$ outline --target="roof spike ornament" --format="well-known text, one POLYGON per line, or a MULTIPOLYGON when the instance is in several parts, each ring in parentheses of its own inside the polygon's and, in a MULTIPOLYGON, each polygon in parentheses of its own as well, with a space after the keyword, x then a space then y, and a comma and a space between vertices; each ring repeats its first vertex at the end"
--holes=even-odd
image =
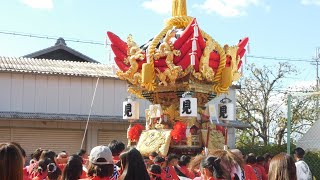
POLYGON ((186 0, 172 0, 172 17, 181 16, 187 16, 187 9, 186 0))

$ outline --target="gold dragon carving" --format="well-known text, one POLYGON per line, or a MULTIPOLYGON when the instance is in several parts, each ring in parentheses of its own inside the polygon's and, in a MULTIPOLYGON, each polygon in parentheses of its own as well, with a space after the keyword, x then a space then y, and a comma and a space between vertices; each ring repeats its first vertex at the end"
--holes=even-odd
POLYGON ((167 31, 166 35, 163 40, 163 43, 160 44, 158 51, 154 54, 154 59, 158 59, 162 57, 166 57, 165 61, 168 68, 163 72, 160 72, 160 70, 156 69, 158 73, 157 75, 160 81, 159 85, 162 85, 167 86, 169 81, 169 85, 173 85, 178 77, 180 72, 183 70, 180 66, 176 66, 173 62, 174 56, 180 56, 181 54, 180 50, 175 50, 172 43, 171 43, 170 39, 175 36, 176 33, 174 28, 172 29, 167 31))
POLYGON ((232 70, 232 81, 238 81, 241 76, 241 75, 238 71, 238 66, 240 62, 240 58, 237 54, 238 50, 238 46, 233 46, 229 47, 227 44, 225 47, 225 49, 227 56, 230 56, 231 60, 231 64, 230 66, 232 70))
POLYGON ((128 80, 130 83, 135 84, 140 83, 141 81, 141 75, 138 71, 138 65, 137 60, 143 60, 144 58, 144 54, 142 54, 142 51, 134 41, 131 34, 130 34, 127 39, 128 50, 127 54, 128 56, 125 60, 125 62, 129 63, 130 65, 129 69, 125 72, 121 71, 118 71, 117 74, 120 79, 128 80))

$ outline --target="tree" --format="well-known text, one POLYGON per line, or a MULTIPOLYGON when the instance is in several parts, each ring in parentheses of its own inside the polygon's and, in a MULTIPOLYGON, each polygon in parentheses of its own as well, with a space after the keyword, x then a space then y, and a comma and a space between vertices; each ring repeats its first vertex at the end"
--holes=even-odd
MULTIPOLYGON (((241 88, 238 92, 237 97, 237 115, 239 119, 246 123, 250 124, 252 128, 244 131, 242 133, 238 139, 240 144, 250 146, 260 143, 267 145, 271 139, 276 145, 281 145, 284 141, 286 133, 287 121, 287 107, 286 109, 287 101, 287 91, 281 90, 286 87, 283 82, 291 75, 295 75, 296 71, 289 63, 280 63, 276 66, 268 67, 269 66, 258 67, 253 64, 248 65, 246 69, 250 73, 241 81, 241 88)), ((310 97, 306 97, 302 98, 295 98, 292 104, 293 110, 292 127, 292 131, 297 137, 297 134, 305 132, 306 126, 311 126, 315 118, 316 111, 315 104, 314 98, 310 97)))

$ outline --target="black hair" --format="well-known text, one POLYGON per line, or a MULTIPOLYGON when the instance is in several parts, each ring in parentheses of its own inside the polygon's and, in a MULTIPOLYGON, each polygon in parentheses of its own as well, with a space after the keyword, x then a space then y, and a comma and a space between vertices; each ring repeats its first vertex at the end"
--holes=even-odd
POLYGON ((58 180, 58 179, 62 173, 59 167, 57 167, 57 165, 53 162, 51 162, 47 167, 48 172, 48 176, 49 180, 58 180))
POLYGON ((139 151, 135 148, 133 148, 127 152, 127 160, 126 165, 124 169, 124 171, 120 178, 120 179, 125 180, 150 180, 150 177, 148 173, 142 156, 139 151))
POLYGON ((186 155, 182 155, 180 158, 179 163, 178 161, 179 166, 185 166, 191 162, 191 157, 186 155))
POLYGON ((109 144, 108 146, 111 151, 113 156, 118 156, 120 155, 123 150, 124 152, 125 146, 126 145, 122 142, 117 140, 112 140, 109 144))
POLYGON ((86 154, 87 151, 84 149, 80 149, 78 153, 77 154, 77 155, 82 156, 85 154, 86 154))
POLYGON ((258 163, 265 162, 265 158, 262 156, 257 156, 256 159, 257 164, 258 163))
POLYGON ((271 160, 272 159, 272 155, 269 153, 265 153, 263 156, 266 162, 270 159, 271 160))
POLYGON ((174 158, 175 159, 179 160, 179 157, 175 154, 172 153, 168 155, 167 158, 167 163, 168 165, 170 161, 171 162, 174 158))
POLYGON ((158 156, 158 153, 154 151, 150 153, 150 156, 154 157, 158 156))
POLYGON ((39 148, 37 149, 31 154, 31 158, 34 159, 36 159, 38 162, 43 151, 43 149, 39 148))
POLYGON ((249 164, 255 164, 256 162, 256 157, 252 155, 248 155, 246 159, 246 163, 249 164))
POLYGON ((155 164, 154 164, 150 166, 149 170, 151 175, 150 176, 155 180, 162 180, 161 177, 161 171, 162 171, 160 166, 155 164))
MULTIPOLYGON (((95 175, 101 178, 106 177, 111 177, 114 171, 114 165, 112 164, 108 164, 98 165, 90 163, 88 169, 88 176, 94 177, 93 176, 95 175)), ((107 161, 103 158, 99 158, 98 160, 97 158, 97 162, 105 162, 107 161)))
POLYGON ((300 147, 296 147, 298 148, 294 149, 294 154, 296 154, 298 158, 303 158, 305 154, 305 151, 300 147))
POLYGON ((157 156, 153 159, 153 163, 161 163, 165 162, 165 159, 164 158, 160 156, 157 156))
POLYGON ((78 155, 71 155, 64 169, 63 173, 62 180, 76 180, 80 179, 80 177, 82 173, 82 158, 78 155))
POLYGON ((54 161, 54 160, 57 155, 54 151, 50 150, 44 150, 46 151, 42 151, 40 158, 41 159, 49 158, 50 159, 54 161))
POLYGON ((201 164, 200 164, 202 168, 205 168, 209 170, 213 175, 215 179, 224 179, 223 175, 223 171, 220 165, 221 159, 217 157, 216 157, 211 156, 207 157, 201 161, 201 164))

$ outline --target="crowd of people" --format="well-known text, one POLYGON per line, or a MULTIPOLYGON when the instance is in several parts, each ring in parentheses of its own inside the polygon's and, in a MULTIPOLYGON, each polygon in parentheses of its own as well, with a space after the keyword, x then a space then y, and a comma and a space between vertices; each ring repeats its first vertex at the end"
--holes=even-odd
POLYGON ((180 180, 186 179, 203 180, 304 180, 311 180, 312 176, 308 165, 303 161, 304 151, 302 148, 295 148, 293 157, 285 153, 276 154, 273 158, 269 153, 262 156, 256 156, 252 153, 244 156, 241 151, 237 149, 225 150, 218 150, 211 152, 207 155, 201 154, 194 156, 170 154, 165 157, 159 156, 156 152, 152 152, 148 157, 143 157, 139 151, 135 148, 126 149, 124 143, 118 140, 114 140, 106 146, 103 145, 94 147, 89 154, 85 150, 81 149, 78 153, 69 156, 68 152, 64 151, 57 154, 53 151, 39 148, 32 153, 30 162, 25 167, 27 156, 23 148, 17 143, 4 143, 0 144, 0 179, 3 180, 103 180, 180 180))

